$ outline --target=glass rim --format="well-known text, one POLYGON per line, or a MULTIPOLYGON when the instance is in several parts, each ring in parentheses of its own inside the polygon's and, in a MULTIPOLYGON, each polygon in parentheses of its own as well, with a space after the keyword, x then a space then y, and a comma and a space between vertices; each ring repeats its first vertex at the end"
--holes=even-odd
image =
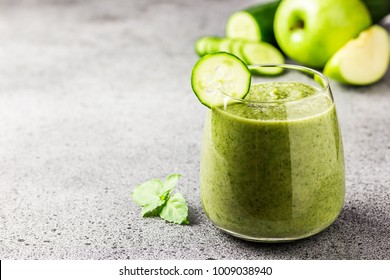
MULTIPOLYGON (((322 73, 314 69, 305 66, 293 64, 254 64, 247 66, 249 70, 254 69, 258 67, 282 67, 280 68, 295 70, 303 73, 304 72, 308 73, 313 74, 313 80, 315 80, 314 76, 318 76, 321 80, 323 88, 316 91, 316 93, 299 99, 293 100, 274 100, 266 101, 248 100, 241 98, 234 97, 226 93, 219 89, 217 90, 220 92, 226 97, 235 101, 244 103, 255 104, 281 104, 302 102, 303 101, 314 98, 328 91, 333 102, 333 98, 330 91, 330 86, 328 78, 322 73)), ((320 84, 317 80, 316 83, 320 84)), ((252 79, 251 84, 252 86, 252 79)))

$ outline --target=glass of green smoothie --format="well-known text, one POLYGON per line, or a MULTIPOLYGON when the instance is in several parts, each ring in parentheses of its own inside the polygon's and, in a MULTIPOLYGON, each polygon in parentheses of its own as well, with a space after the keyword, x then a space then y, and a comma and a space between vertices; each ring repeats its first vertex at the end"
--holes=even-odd
POLYGON ((251 75, 249 91, 243 98, 234 97, 223 89, 233 86, 227 83, 213 95, 214 100, 205 121, 201 158, 200 175, 202 206, 207 216, 216 227, 237 237, 252 241, 267 242, 285 242, 308 237, 322 231, 333 223, 340 213, 343 206, 345 193, 345 179, 343 146, 333 98, 327 78, 319 72, 302 66, 283 64, 281 65, 257 65, 248 67, 251 73, 262 73, 262 76, 251 75))

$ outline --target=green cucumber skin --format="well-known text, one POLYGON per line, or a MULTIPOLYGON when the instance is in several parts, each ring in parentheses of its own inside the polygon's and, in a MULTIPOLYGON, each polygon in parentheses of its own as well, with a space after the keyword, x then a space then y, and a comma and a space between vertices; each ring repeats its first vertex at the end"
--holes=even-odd
POLYGON ((242 55, 241 49, 244 44, 246 44, 246 42, 241 40, 233 40, 231 44, 231 53, 238 57, 239 58, 246 63, 242 55))
POLYGON ((234 55, 243 60, 242 55, 240 50, 242 44, 246 44, 247 42, 242 40, 226 38, 227 37, 223 37, 205 36, 207 37, 202 37, 197 40, 195 47, 197 54, 201 57, 208 54, 219 52, 225 52, 230 53, 234 55))
POLYGON ((226 56, 226 57, 231 59, 235 59, 240 62, 241 66, 242 66, 244 67, 242 68, 247 70, 247 89, 245 93, 239 98, 243 98, 242 99, 248 94, 251 83, 251 73, 246 64, 240 59, 236 56, 230 53, 224 52, 218 52, 211 54, 207 54, 205 55, 200 59, 198 61, 195 65, 192 70, 191 81, 191 86, 195 95, 201 103, 202 104, 209 108, 213 107, 211 103, 210 103, 204 98, 202 94, 197 91, 197 87, 196 76, 195 74, 197 70, 199 64, 205 62, 203 61, 207 61, 207 57, 209 57, 217 55, 221 55, 226 56))
POLYGON ((221 43, 221 39, 217 37, 211 36, 207 38, 206 43, 206 52, 203 54, 205 55, 207 54, 219 52, 219 44, 221 43))
POLYGON ((228 38, 220 38, 219 43, 217 40, 216 43, 216 47, 218 52, 223 52, 232 53, 231 48, 232 50, 232 45, 233 41, 228 38))
POLYGON ((280 0, 252 6, 243 10, 252 15, 258 24, 260 28, 261 36, 263 42, 267 42, 275 46, 277 45, 273 29, 274 19, 275 14, 276 10, 280 3, 280 0))
POLYGON ((362 1, 366 6, 371 15, 374 24, 378 22, 390 13, 390 0, 362 0, 362 1))
POLYGON ((222 38, 217 37, 213 36, 205 36, 197 39, 195 43, 195 50, 197 54, 201 57, 207 54, 214 53, 219 51, 219 46, 222 39, 222 38))
MULTIPOLYGON (((214 53, 226 53, 231 54, 235 56, 241 60, 247 65, 257 64, 261 62, 254 60, 256 60, 251 53, 245 52, 244 48, 248 45, 263 45, 263 47, 271 48, 270 52, 275 54, 272 56, 276 59, 273 63, 279 64, 284 63, 284 58, 282 53, 276 47, 269 43, 265 42, 251 42, 237 39, 233 39, 222 37, 207 36, 198 39, 196 43, 196 49, 201 49, 197 51, 200 57, 214 53), (278 54, 281 56, 278 58, 278 54), (274 49, 272 52, 272 48, 274 49)), ((253 70, 251 74, 270 75, 275 75, 280 73, 278 72, 272 73, 268 72, 264 72, 253 70)))
POLYGON ((208 43, 207 41, 208 37, 201 37, 200 39, 199 37, 195 44, 195 50, 198 55, 201 56, 205 55, 207 52, 206 47, 208 43))

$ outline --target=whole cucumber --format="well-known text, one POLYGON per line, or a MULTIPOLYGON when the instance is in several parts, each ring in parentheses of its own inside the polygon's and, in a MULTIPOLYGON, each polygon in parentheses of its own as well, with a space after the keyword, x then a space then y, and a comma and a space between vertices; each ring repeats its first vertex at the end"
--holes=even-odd
POLYGON ((371 15, 374 24, 378 22, 386 16, 390 14, 390 0, 362 0, 365 4, 371 15))
POLYGON ((232 14, 228 19, 226 25, 226 36, 233 39, 240 39, 250 41, 262 41, 276 45, 276 42, 273 30, 273 26, 274 16, 277 8, 281 0, 273 0, 273 1, 252 6, 249 7, 241 11, 238 11, 232 14))

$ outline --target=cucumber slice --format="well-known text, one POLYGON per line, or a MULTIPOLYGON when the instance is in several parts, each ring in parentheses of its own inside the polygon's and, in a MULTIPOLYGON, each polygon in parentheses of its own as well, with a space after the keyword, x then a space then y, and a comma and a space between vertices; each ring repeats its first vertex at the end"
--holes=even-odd
POLYGON ((237 56, 237 54, 241 54, 240 53, 242 46, 247 42, 240 40, 232 40, 231 47, 231 53, 232 53, 237 56))
POLYGON ((195 49, 197 53, 199 56, 203 56, 209 53, 218 52, 219 50, 219 46, 221 39, 221 38, 210 36, 206 36, 198 39, 195 44, 195 49))
POLYGON ((229 53, 222 52, 206 55, 199 60, 195 65, 192 71, 191 82, 192 88, 195 94, 198 98, 200 102, 210 108, 223 105, 225 100, 224 95, 218 93, 221 92, 234 98, 244 98, 249 91, 251 80, 251 74, 245 63, 235 56, 229 53))
POLYGON ((230 53, 234 54, 235 55, 239 58, 244 61, 244 59, 241 53, 241 49, 242 47, 245 43, 245 41, 239 40, 233 40, 231 44, 230 53))
POLYGON ((231 39, 225 38, 221 38, 223 39, 220 39, 218 46, 218 51, 221 52, 226 52, 231 53, 231 46, 233 42, 231 39))
POLYGON ((206 54, 215 53, 215 52, 219 52, 219 46, 221 39, 222 38, 214 37, 209 37, 207 41, 206 54))
POLYGON ((262 41, 270 43, 276 45, 276 42, 273 30, 273 26, 274 18, 275 13, 280 1, 271 1, 273 2, 264 3, 252 6, 244 10, 233 13, 228 19, 226 26, 226 36, 233 39, 241 39, 249 41, 253 41, 257 42, 262 41))
POLYGON ((388 0, 362 0, 366 6, 372 18, 373 23, 377 23, 378 22, 386 16, 390 14, 390 1, 388 0))
POLYGON ((245 11, 237 12, 230 16, 226 25, 226 36, 233 39, 241 39, 251 41, 261 41, 262 37, 260 29, 255 18, 249 13, 245 11))
MULTIPOLYGON (((249 65, 264 64, 284 64, 284 57, 280 51, 273 46, 267 43, 263 42, 259 42, 257 43, 246 43, 242 45, 241 50, 241 54, 245 63, 249 65)), ((265 75, 278 75, 284 70, 281 68, 272 67, 268 68, 265 67, 261 68, 255 68, 251 69, 252 73, 256 74, 265 75)))
POLYGON ((202 37, 197 40, 195 44, 195 49, 198 55, 201 56, 205 55, 207 52, 207 46, 209 41, 209 37, 202 37))
MULTIPOLYGON (((198 39, 195 45, 195 49, 200 56, 213 53, 222 52, 230 53, 236 56, 247 64, 249 65, 262 64, 284 64, 284 58, 281 52, 276 48, 270 44, 263 42, 251 42, 240 40, 235 40, 227 38, 213 37, 209 36, 198 39)), ((267 68, 255 68, 251 69, 252 73, 263 75, 276 75, 282 73, 282 68, 267 68)))

